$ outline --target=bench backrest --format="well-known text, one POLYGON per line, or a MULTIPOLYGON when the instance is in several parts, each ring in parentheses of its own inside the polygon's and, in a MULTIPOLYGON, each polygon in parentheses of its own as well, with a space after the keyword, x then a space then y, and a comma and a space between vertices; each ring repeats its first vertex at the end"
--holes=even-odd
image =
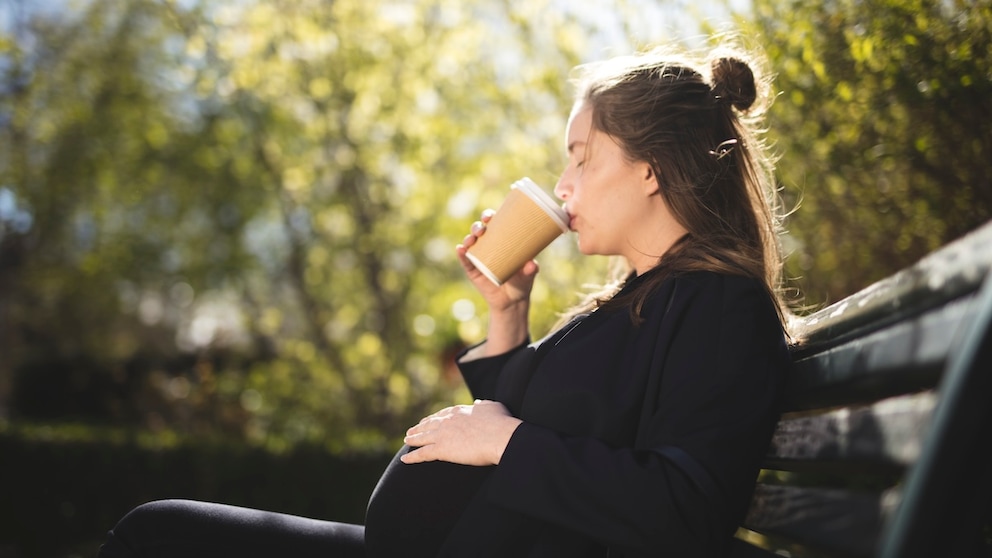
POLYGON ((992 478, 989 455, 992 397, 992 229, 991 223, 930 255, 912 267, 805 318, 807 341, 793 350, 794 367, 787 391, 786 411, 778 427, 744 527, 741 538, 753 540, 759 532, 768 546, 789 550, 792 556, 876 556, 888 558, 918 556, 966 556, 976 547, 987 548, 986 516, 992 478))

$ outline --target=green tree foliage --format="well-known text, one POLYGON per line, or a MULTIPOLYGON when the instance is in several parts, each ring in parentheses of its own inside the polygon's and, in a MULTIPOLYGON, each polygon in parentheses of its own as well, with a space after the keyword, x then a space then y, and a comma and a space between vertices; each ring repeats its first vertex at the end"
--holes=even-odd
MULTIPOLYGON (((496 206, 512 181, 526 174, 550 188, 561 165, 560 143, 570 95, 566 78, 597 30, 572 20, 551 1, 250 0, 246 1, 90 0, 64 12, 28 10, 29 0, 12 0, 0 40, 0 417, 39 419, 76 417, 137 424, 179 434, 229 435, 274 448, 311 440, 341 448, 380 447, 422 414, 466 395, 450 364, 453 352, 483 335, 485 315, 454 259, 453 247, 482 208, 496 206)), ((839 299, 987 220, 992 212, 990 111, 991 2, 892 0, 817 2, 757 0, 744 28, 769 55, 780 94, 770 113, 770 139, 779 152, 786 207, 799 206, 789 223, 790 268, 812 303, 839 299)), ((542 334, 585 282, 597 280, 606 262, 577 257, 573 243, 563 238, 542 256, 542 277, 535 289, 535 334, 542 334)))
MULTIPOLYGON (((287 0, 200 3, 142 0, 92 0, 77 12, 20 19, 0 41, 0 196, 0 313, 5 324, 0 341, 0 405, 14 401, 13 417, 96 417, 211 435, 225 432, 277 448, 308 439, 343 448, 378 447, 426 412, 466 395, 449 362, 454 351, 482 335, 484 319, 452 250, 481 209, 496 206, 514 180, 527 174, 550 189, 562 158, 558 149, 571 94, 565 77, 579 58, 581 27, 532 2, 522 6, 481 1, 287 0)), ((549 310, 566 305, 585 276, 565 238, 547 256, 557 261, 536 292, 540 332, 556 318, 549 310)))
POLYGON ((988 0, 877 0, 801 1, 755 0, 753 20, 745 24, 746 32, 767 49, 776 77, 775 88, 782 93, 770 111, 770 138, 780 153, 779 174, 785 190, 786 205, 799 208, 788 224, 793 242, 789 273, 798 277, 810 303, 835 301, 906 266, 937 247, 977 227, 992 216, 992 3, 988 0))

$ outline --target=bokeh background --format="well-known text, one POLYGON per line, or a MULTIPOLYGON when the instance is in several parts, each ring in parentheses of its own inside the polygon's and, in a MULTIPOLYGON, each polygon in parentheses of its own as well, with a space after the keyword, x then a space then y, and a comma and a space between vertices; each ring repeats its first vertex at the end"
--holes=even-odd
MULTIPOLYGON (((0 557, 93 556, 104 532, 130 507, 154 498, 191 497, 346 521, 361 521, 368 494, 407 426, 439 407, 468 399, 451 355, 484 335, 485 309, 463 278, 452 249, 482 209, 496 206, 513 180, 527 175, 550 190, 564 161, 562 139, 572 93, 567 79, 575 65, 662 42, 704 49, 715 32, 730 32, 766 53, 776 79, 766 138, 777 154, 790 284, 800 308, 820 308, 881 279, 992 218, 992 0, 740 0, 730 3, 685 1, 421 0, 0 0, 0 557)), ((578 256, 572 239, 564 236, 542 255, 532 328, 541 335, 588 284, 601 280, 609 262, 578 256)))

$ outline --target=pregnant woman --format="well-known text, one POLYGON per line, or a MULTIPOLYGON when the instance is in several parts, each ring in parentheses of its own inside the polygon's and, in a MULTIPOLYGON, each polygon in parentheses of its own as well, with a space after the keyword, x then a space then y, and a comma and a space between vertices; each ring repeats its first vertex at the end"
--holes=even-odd
POLYGON ((468 277, 489 306, 488 338, 457 357, 475 402, 441 410, 408 429, 403 447, 383 474, 371 498, 364 527, 208 503, 174 500, 147 503, 131 511, 110 533, 100 556, 323 556, 327 557, 730 556, 733 534, 746 511, 760 463, 777 419, 777 403, 789 361, 784 323, 788 315, 779 293, 781 267, 771 165, 757 134, 764 85, 750 59, 740 52, 713 53, 699 62, 659 49, 583 67, 565 136, 568 162, 556 186, 582 254, 613 255, 621 265, 603 288, 569 311, 550 334, 534 342, 528 329, 529 299, 539 266, 533 261, 500 286, 493 284, 466 259, 464 251, 485 233, 486 213, 455 250, 468 277))

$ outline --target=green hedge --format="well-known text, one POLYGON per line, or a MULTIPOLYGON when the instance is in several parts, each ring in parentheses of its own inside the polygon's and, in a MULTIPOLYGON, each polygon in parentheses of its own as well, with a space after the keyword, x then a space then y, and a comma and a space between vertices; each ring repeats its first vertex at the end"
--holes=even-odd
POLYGON ((187 498, 219 502, 347 522, 361 523, 369 494, 392 455, 336 456, 318 447, 300 447, 278 455, 259 449, 216 443, 180 443, 163 449, 135 441, 106 440, 68 441, 54 437, 29 436, 9 429, 0 431, 0 558, 93 556, 105 533, 126 511, 143 502, 165 498, 187 498))

